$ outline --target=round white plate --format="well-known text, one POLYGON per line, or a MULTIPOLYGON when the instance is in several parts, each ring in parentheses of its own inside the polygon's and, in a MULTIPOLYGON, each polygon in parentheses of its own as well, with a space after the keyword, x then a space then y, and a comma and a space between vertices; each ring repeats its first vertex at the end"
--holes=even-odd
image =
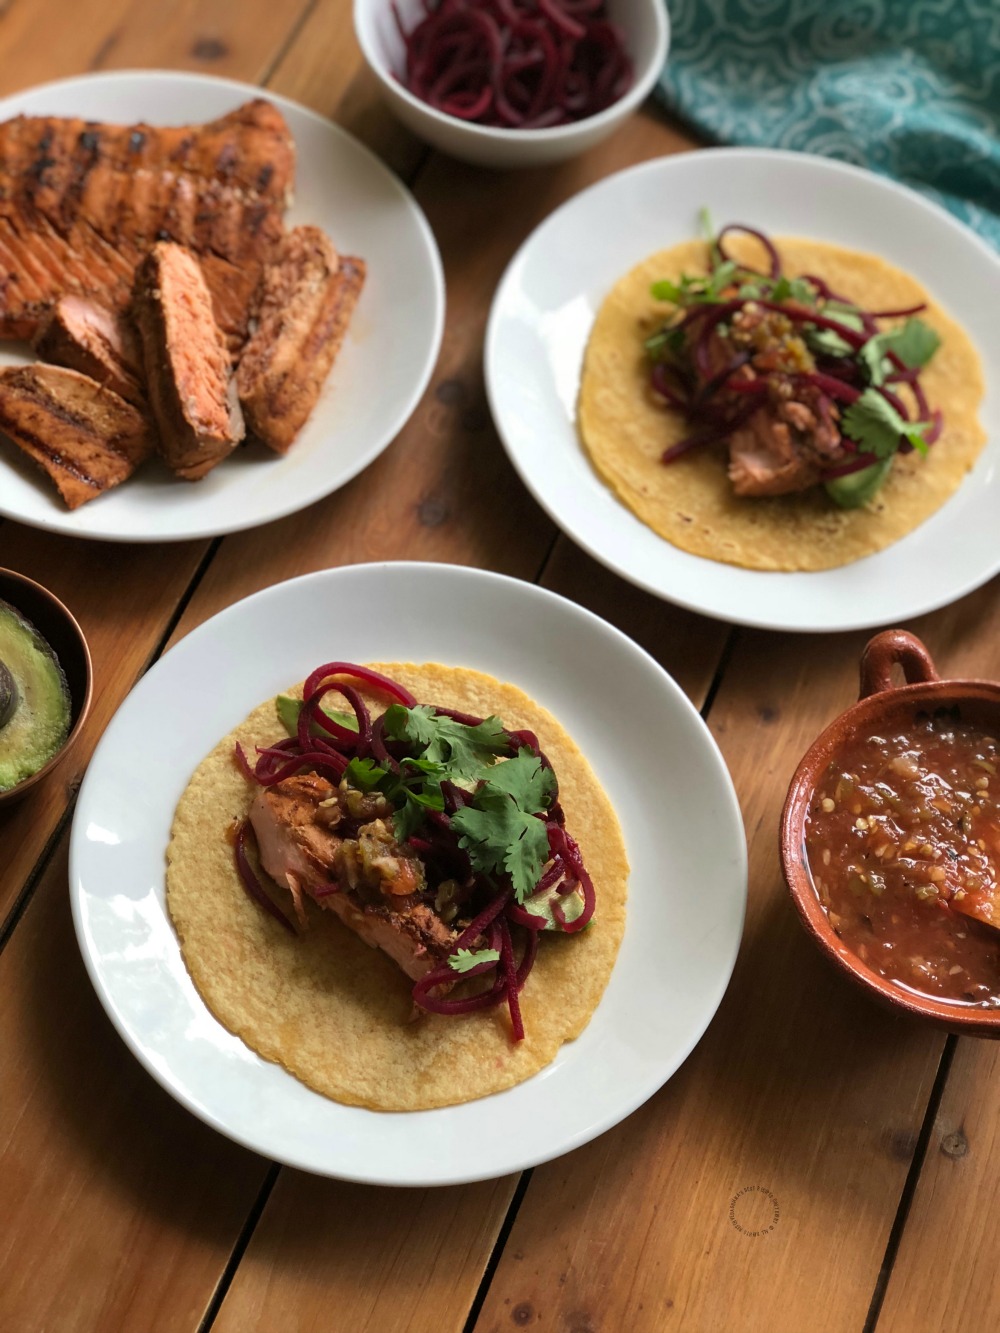
POLYGON ((964 225, 913 192, 855 167, 804 154, 752 149, 711 149, 654 160, 609 177, 570 200, 538 227, 514 257, 495 295, 486 341, 486 380, 493 415, 510 457, 536 499, 571 538, 615 572, 660 597, 724 620, 767 628, 802 631, 847 630, 903 620, 946 604, 985 582, 1000 568, 996 515, 1000 510, 1000 320, 1000 259, 964 225), (913 274, 966 329, 977 345, 986 373, 987 393, 981 412, 989 443, 957 493, 927 522, 885 551, 837 569, 810 574, 750 571, 691 555, 660 538, 619 501, 595 474, 578 440, 575 422, 582 356, 597 309, 616 280, 650 254, 697 235, 697 212, 707 206, 717 225, 736 220, 777 235, 803 235, 877 254, 913 274))
POLYGON ((739 809, 726 767, 705 725, 679 688, 654 660, 609 624, 553 593, 501 576, 451 566, 396 563, 322 571, 263 591, 218 614, 178 644, 141 680, 114 717, 91 762, 79 796, 71 840, 70 883, 75 925, 89 974, 111 1018, 133 1053, 176 1099, 229 1137, 269 1157, 321 1174, 380 1184, 447 1184, 496 1177, 557 1156, 605 1131, 642 1103, 678 1068, 708 1025, 726 989, 740 940, 746 893, 746 852, 739 809), (481 669, 520 686, 558 717, 583 749, 620 815, 631 868, 627 928, 610 984, 586 1031, 538 1075, 510 1090, 456 1107, 413 1113, 378 1113, 328 1100, 251 1051, 212 1017, 189 980, 164 903, 164 858, 175 805, 199 760, 255 706, 333 656, 358 660, 434 660, 481 669))
MULTIPOLYGON (((19 114, 77 116, 119 123, 187 124, 212 120, 252 98, 265 96, 282 110, 294 138, 297 154, 295 200, 285 217, 288 226, 313 223, 325 230, 341 253, 363 256, 369 266, 366 281, 343 345, 313 413, 287 455, 281 458, 261 444, 244 446, 197 484, 178 480, 156 459, 122 485, 70 512, 46 478, 8 442, 0 446, 0 514, 43 529, 96 539, 143 542, 202 538, 253 527, 295 512, 336 490, 368 465, 394 438, 417 405, 436 362, 443 329, 444 285, 439 254, 428 224, 411 195, 382 163, 344 131, 307 109, 260 88, 223 79, 173 72, 143 72, 88 75, 21 92, 0 102, 0 120, 19 114)), ((26 348, 8 343, 0 354, 0 363, 18 363, 31 357, 26 348)))

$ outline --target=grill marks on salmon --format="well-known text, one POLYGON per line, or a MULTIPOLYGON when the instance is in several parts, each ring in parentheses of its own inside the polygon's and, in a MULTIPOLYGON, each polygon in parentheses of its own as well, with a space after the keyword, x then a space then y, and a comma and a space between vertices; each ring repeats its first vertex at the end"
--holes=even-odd
POLYGON ((0 125, 0 338, 32 338, 56 300, 66 293, 94 296, 118 309, 128 302, 135 269, 156 240, 172 239, 212 259, 205 271, 220 322, 234 351, 245 341, 250 304, 264 264, 282 236, 282 216, 290 198, 294 173, 294 146, 282 114, 266 100, 256 99, 211 123, 191 127, 115 126, 75 119, 19 117, 0 125))
POLYGON ((300 226, 285 235, 272 262, 265 267, 258 298, 257 328, 243 350, 237 372, 237 387, 249 427, 260 440, 279 453, 286 453, 313 410, 339 351, 365 279, 365 263, 358 258, 340 257, 329 238, 315 226, 300 226))
POLYGON ((127 479, 153 449, 153 437, 147 417, 112 391, 76 370, 39 364, 0 369, 0 429, 50 477, 71 510, 127 479))
POLYGON ((214 319, 208 287, 197 260, 189 251, 169 241, 155 244, 138 271, 132 312, 140 337, 148 396, 159 434, 160 453, 176 475, 188 480, 199 480, 233 450, 245 432, 229 355, 221 332, 214 319))
POLYGON ((60 299, 35 342, 34 349, 44 361, 74 369, 89 376, 141 410, 147 405, 142 381, 141 354, 132 326, 125 316, 84 298, 67 296, 60 299))

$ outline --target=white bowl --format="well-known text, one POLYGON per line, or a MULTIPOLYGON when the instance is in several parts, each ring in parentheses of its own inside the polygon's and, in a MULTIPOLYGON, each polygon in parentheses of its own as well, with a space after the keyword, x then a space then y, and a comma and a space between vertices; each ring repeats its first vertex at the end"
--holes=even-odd
MULTIPOLYGON (((669 21, 664 0, 609 0, 609 17, 621 28, 634 68, 634 81, 623 97, 600 113, 575 123, 543 129, 518 130, 481 126, 441 113, 409 92, 398 78, 404 67, 404 47, 389 0, 354 0, 354 27, 364 58, 379 82, 389 107, 409 130, 445 153, 478 165, 500 168, 542 166, 583 153, 615 130, 646 98, 663 66, 669 43, 669 21)), ((425 13, 421 0, 398 0, 398 8, 405 29, 411 30, 425 13)))

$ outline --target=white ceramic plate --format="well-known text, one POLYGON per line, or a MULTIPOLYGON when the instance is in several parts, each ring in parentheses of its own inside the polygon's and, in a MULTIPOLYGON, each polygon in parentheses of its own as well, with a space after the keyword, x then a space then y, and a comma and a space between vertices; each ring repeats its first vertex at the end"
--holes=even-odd
MULTIPOLYGON (((45 478, 6 441, 0 449, 0 514, 40 528, 90 538, 118 541, 169 541, 212 536, 256 526, 299 510, 339 488, 371 462, 399 432, 420 399, 436 360, 443 329, 444 287, 439 255, 427 222, 410 194, 384 165, 343 130, 305 108, 253 86, 178 72, 128 72, 84 76, 19 93, 0 102, 0 120, 22 113, 79 116, 120 123, 143 120, 164 125, 209 121, 254 97, 265 96, 282 109, 296 143, 297 157, 295 201, 285 217, 289 226, 310 222, 324 229, 342 253, 361 255, 368 263, 368 276, 343 346, 313 414, 287 456, 278 457, 258 443, 240 449, 197 484, 178 481, 156 460, 121 486, 71 513, 45 478)), ((7 345, 0 354, 0 364, 29 360, 27 349, 7 345)))
POLYGON ((591 1139, 629 1114, 670 1077, 698 1041, 725 992, 741 934, 746 888, 746 857, 742 822, 730 778, 709 732, 680 689, 653 659, 609 624, 550 592, 502 576, 449 566, 396 563, 323 571, 265 590, 217 615, 178 644, 144 677, 117 712, 92 760, 78 799, 71 840, 71 896, 77 933, 90 976, 112 1020, 137 1058, 178 1100, 217 1129, 264 1155, 318 1173, 373 1183, 411 1185, 455 1183, 498 1176, 559 1155, 591 1139), (164 904, 164 856, 175 806, 196 764, 248 711, 333 655, 360 660, 436 660, 485 670, 522 687, 557 716, 584 750, 620 815, 631 866, 627 929, 609 986, 588 1028, 543 1071, 518 1087, 465 1105, 408 1114, 374 1112, 329 1101, 249 1050, 212 1018, 189 980, 164 904), (330 628, 352 625, 348 638, 330 628))
POLYGON ((899 621, 944 605, 980 585, 1000 568, 996 515, 1000 508, 1000 320, 1000 259, 964 225, 913 192, 855 167, 797 153, 744 149, 712 149, 655 160, 616 174, 576 196, 540 225, 512 260, 494 300, 486 341, 486 379, 493 415, 511 459, 534 496, 569 536, 615 572, 656 595, 703 613, 742 624, 797 631, 845 630, 899 621), (667 543, 631 513, 596 476, 578 441, 575 420, 582 356, 597 309, 616 280, 649 254, 697 235, 697 212, 706 205, 716 223, 739 221, 774 234, 807 236, 878 254, 911 273, 964 325, 979 349, 988 385, 981 415, 989 440, 975 468, 956 494, 920 528, 882 552, 834 570, 812 573, 778 573, 747 570, 691 555, 667 543))

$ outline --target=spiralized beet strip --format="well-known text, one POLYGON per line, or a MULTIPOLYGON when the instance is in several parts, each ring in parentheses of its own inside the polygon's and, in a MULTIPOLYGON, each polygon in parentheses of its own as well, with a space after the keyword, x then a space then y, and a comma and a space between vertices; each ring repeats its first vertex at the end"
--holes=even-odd
POLYGON ((414 707, 417 701, 414 696, 402 686, 370 668, 347 662, 331 662, 319 667, 310 674, 303 688, 304 697, 310 697, 328 676, 344 675, 351 677, 377 689, 407 707, 414 707))
POLYGON ((404 69, 398 76, 411 93, 438 110, 461 119, 508 129, 541 129, 593 116, 620 99, 633 83, 633 66, 620 29, 606 18, 603 0, 428 0, 424 3, 425 16, 408 31, 394 2, 391 7, 405 49, 404 69))
MULTIPOLYGON (((725 250, 723 242, 726 235, 733 233, 739 233, 751 236, 759 242, 765 250, 769 258, 770 270, 767 276, 773 279, 777 279, 781 272, 780 258, 774 245, 764 233, 757 229, 738 223, 731 223, 723 227, 717 235, 715 243, 719 254, 722 259, 728 261, 732 260, 732 256, 725 250)), ((747 269, 748 273, 755 270, 747 269)))
POLYGON ((511 1020, 513 1037, 516 1043, 524 1039, 524 1030, 518 994, 517 969, 514 959, 510 928, 505 917, 500 919, 500 966, 505 982, 507 1002, 511 1020))

